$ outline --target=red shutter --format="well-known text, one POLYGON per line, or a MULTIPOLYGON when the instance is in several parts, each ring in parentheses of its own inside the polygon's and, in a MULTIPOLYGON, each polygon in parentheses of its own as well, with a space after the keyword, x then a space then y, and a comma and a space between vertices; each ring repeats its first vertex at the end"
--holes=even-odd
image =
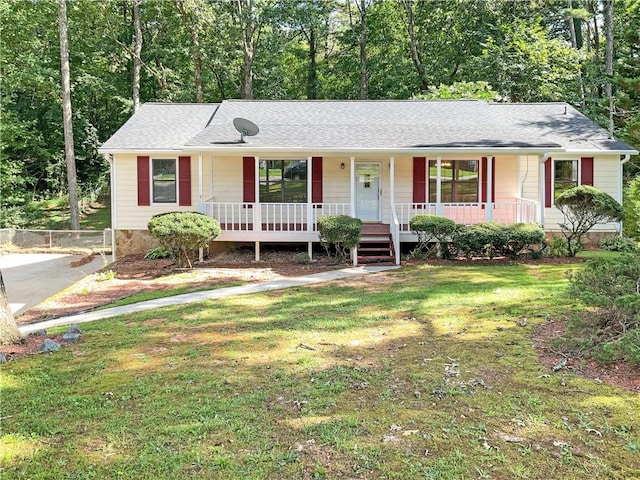
POLYGON ((179 206, 191 206, 191 157, 187 156, 181 156, 178 160, 179 188, 179 206))
POLYGON ((323 157, 312 157, 312 194, 311 203, 323 203, 323 157))
POLYGON ((137 171, 138 193, 138 206, 150 206, 150 183, 149 156, 137 156, 137 171))
POLYGON ((255 157, 243 157, 243 202, 248 203, 252 203, 256 201, 255 196, 255 157))
POLYGON ((581 185, 588 185, 593 186, 594 180, 594 157, 582 157, 581 160, 581 185))
POLYGON ((552 159, 550 158, 545 161, 544 167, 545 203, 545 207, 550 208, 552 205, 552 159))
POLYGON ((426 157, 413 157, 413 203, 426 203, 426 157))
POLYGON ((487 202, 487 190, 488 164, 487 157, 482 157, 481 162, 481 202, 483 203, 487 202))

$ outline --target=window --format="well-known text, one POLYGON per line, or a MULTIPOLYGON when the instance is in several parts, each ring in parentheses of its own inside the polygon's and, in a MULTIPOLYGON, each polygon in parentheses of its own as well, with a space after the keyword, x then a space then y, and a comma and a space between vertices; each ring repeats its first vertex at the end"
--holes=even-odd
POLYGON ((574 187, 578 186, 578 160, 554 160, 554 201, 565 191, 574 187))
MULTIPOLYGON (((469 203, 478 202, 479 192, 479 160, 445 160, 441 162, 441 202, 446 203, 469 203)), ((434 160, 429 160, 429 202, 434 203, 437 201, 437 162, 434 160)))
POLYGON ((175 159, 152 159, 152 179, 153 203, 177 203, 177 163, 175 159))
POLYGON ((285 160, 267 160, 265 161, 260 161, 259 168, 260 202, 267 203, 307 203, 307 160, 297 160, 293 161, 285 160))

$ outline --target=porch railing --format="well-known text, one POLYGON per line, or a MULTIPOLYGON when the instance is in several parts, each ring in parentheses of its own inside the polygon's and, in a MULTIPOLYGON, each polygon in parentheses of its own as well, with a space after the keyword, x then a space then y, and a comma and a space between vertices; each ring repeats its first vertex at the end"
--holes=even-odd
MULTIPOLYGON (((250 231, 279 232, 283 231, 300 232, 317 232, 317 221, 323 215, 349 215, 351 211, 350 203, 242 203, 205 201, 200 203, 198 211, 219 220, 223 231, 243 232, 250 231)), ((409 222, 412 217, 418 214, 429 214, 443 216, 461 224, 473 224, 491 221, 503 224, 536 222, 538 213, 537 202, 516 197, 513 201, 490 203, 399 203, 391 206, 391 222, 395 240, 401 232, 410 232, 409 222)))
POLYGON ((279 232, 283 231, 302 232, 311 232, 317 230, 317 222, 321 215, 348 215, 350 211, 350 203, 239 203, 206 201, 200 202, 198 211, 214 218, 220 222, 223 231, 241 232, 246 231, 254 231, 279 232))
POLYGON ((409 222, 412 217, 419 214, 428 214, 442 216, 450 219, 459 224, 464 224, 468 225, 491 221, 502 224, 519 223, 531 223, 537 221, 538 206, 537 202, 517 197, 514 201, 490 203, 479 202, 475 203, 406 203, 396 204, 400 232, 410 232, 409 222))

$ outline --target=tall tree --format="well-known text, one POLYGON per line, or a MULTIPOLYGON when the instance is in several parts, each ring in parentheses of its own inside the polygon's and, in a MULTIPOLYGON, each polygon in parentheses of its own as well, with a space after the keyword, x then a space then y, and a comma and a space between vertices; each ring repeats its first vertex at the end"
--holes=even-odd
POLYGON ((360 99, 368 99, 368 83, 367 60, 367 11, 368 7, 367 0, 355 0, 359 12, 360 22, 359 48, 360 68, 360 99))
POLYGON ((141 58, 143 38, 142 35, 140 15, 140 6, 141 0, 133 0, 133 13, 134 35, 133 69, 133 112, 135 113, 138 109, 140 105, 140 85, 141 63, 141 58))
POLYGON ((405 25, 409 38, 411 58, 419 79, 421 91, 427 91, 429 84, 426 71, 421 57, 420 50, 419 41, 416 34, 416 26, 414 20, 414 8, 415 2, 412 0, 401 0, 399 4, 404 13, 405 25))
POLYGON ((184 27, 190 34, 192 54, 194 69, 194 82, 196 93, 196 103, 204 103, 204 95, 202 83, 202 57, 200 47, 200 42, 197 22, 198 14, 195 10, 195 5, 185 0, 178 0, 177 7, 180 12, 184 27))
POLYGON ((0 270, 0 344, 10 344, 17 343, 23 338, 19 331, 9 304, 3 279, 2 273, 0 270))
POLYGON ((79 230, 80 226, 79 222, 80 216, 78 200, 77 179, 74 146, 70 81, 69 52, 67 32, 67 19, 66 0, 58 0, 58 17, 60 44, 61 70, 62 98, 63 121, 65 152, 65 161, 67 169, 67 191, 69 199, 71 226, 71 230, 79 230))
POLYGON ((254 0, 236 0, 235 4, 234 15, 237 24, 240 28, 242 45, 243 59, 241 71, 240 95, 242 99, 254 99, 254 65, 256 44, 260 35, 261 25, 257 15, 256 6, 254 0))
POLYGON ((612 79, 613 81, 613 64, 614 42, 613 15, 613 0, 605 0, 604 5, 605 34, 606 38, 605 57, 605 72, 607 76, 605 87, 606 96, 608 101, 609 123, 608 127, 610 135, 613 136, 615 127, 614 122, 614 101, 612 79))

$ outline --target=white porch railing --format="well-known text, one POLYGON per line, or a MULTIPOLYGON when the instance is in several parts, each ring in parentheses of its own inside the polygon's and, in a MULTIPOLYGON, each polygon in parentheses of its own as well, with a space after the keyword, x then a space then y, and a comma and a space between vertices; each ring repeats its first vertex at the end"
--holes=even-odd
MULTIPOLYGON (((220 223, 223 231, 243 232, 250 231, 279 232, 287 231, 296 232, 317 232, 317 221, 323 215, 349 215, 351 211, 350 203, 241 203, 204 201, 199 204, 200 212, 217 219, 220 223)), ((528 223, 537 221, 538 205, 535 201, 518 198, 512 201, 492 203, 403 203, 391 205, 391 225, 394 241, 399 238, 399 232, 409 232, 409 220, 417 214, 428 214, 444 216, 460 224, 473 224, 490 221, 503 224, 518 223, 528 223)), ((399 245, 395 246, 399 252, 399 245)))
POLYGON ((410 219, 419 214, 439 215, 450 219, 459 224, 464 224, 468 225, 491 221, 502 224, 521 223, 531 223, 537 221, 537 202, 521 198, 517 198, 508 202, 484 203, 480 202, 474 203, 408 203, 396 204, 400 232, 410 232, 409 223, 410 219))
POLYGON ((200 202, 198 211, 214 218, 220 222, 223 231, 243 232, 250 231, 279 232, 285 231, 298 232, 311 232, 317 230, 317 221, 321 215, 350 215, 350 203, 239 203, 206 201, 200 202))

